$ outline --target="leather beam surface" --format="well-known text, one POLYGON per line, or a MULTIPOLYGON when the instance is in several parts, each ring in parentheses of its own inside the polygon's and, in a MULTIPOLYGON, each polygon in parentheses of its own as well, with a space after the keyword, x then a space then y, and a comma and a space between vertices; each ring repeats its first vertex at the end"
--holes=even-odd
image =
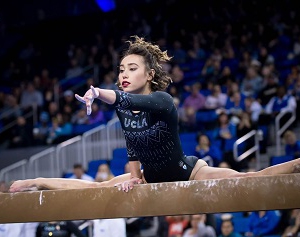
POLYGON ((34 222, 68 220, 81 220, 131 217, 154 216, 206 213, 218 213, 248 211, 265 210, 275 210, 300 208, 300 174, 282 175, 257 177, 218 179, 195 181, 185 181, 164 183, 144 184, 136 186, 131 190, 127 194, 115 187, 95 188, 64 190, 53 190, 31 191, 12 193, 0 193, 0 223, 11 223, 34 222))

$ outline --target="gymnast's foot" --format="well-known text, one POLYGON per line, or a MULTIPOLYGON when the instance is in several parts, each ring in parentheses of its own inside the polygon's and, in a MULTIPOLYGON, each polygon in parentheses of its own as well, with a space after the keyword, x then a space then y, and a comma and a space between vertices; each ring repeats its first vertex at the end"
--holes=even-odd
POLYGON ((20 180, 14 181, 11 185, 9 189, 9 192, 13 193, 15 192, 32 191, 36 191, 39 189, 34 185, 33 180, 29 179, 27 180, 20 180))

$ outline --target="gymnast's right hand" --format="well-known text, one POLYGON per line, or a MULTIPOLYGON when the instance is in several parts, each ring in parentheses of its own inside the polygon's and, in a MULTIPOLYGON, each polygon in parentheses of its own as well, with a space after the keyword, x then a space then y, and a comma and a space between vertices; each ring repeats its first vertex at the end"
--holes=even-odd
POLYGON ((121 190, 125 192, 127 192, 132 189, 133 189, 133 186, 137 184, 142 184, 143 182, 143 180, 139 178, 131 178, 130 180, 123 182, 115 184, 114 186, 119 188, 119 190, 121 190))
POLYGON ((33 180, 29 179, 27 180, 18 180, 13 182, 9 188, 9 192, 13 193, 15 192, 30 191, 34 191, 38 190, 37 186, 34 184, 33 180))
POLYGON ((95 98, 98 98, 100 93, 99 92, 99 91, 92 86, 91 86, 89 90, 87 91, 83 97, 82 97, 77 94, 75 94, 75 98, 86 105, 87 109, 87 115, 90 115, 92 110, 91 107, 92 104, 95 98))

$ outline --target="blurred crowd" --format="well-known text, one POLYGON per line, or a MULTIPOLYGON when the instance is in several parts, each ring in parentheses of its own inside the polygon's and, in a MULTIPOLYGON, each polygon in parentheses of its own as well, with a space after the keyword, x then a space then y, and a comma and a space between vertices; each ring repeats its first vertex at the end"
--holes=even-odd
MULTIPOLYGON (((5 147, 20 147, 56 143, 73 136, 95 125, 104 124, 114 115, 110 107, 100 102, 95 104, 92 116, 87 117, 82 106, 74 98, 74 93, 84 94, 91 84, 104 88, 116 89, 118 59, 123 49, 124 41, 137 34, 155 42, 173 56, 172 63, 163 65, 174 81, 167 91, 174 96, 174 102, 178 104, 180 132, 208 130, 209 125, 202 122, 202 111, 213 110, 224 124, 231 121, 238 126, 231 130, 231 134, 224 133, 224 128, 218 136, 224 139, 241 136, 256 125, 265 125, 282 111, 296 111, 299 102, 300 80, 299 72, 300 38, 298 22, 299 17, 294 10, 292 1, 287 1, 283 9, 280 3, 260 3, 259 8, 256 2, 231 1, 227 3, 218 3, 218 8, 213 3, 204 3, 199 7, 177 1, 168 1, 162 4, 150 1, 135 8, 126 8, 103 16, 96 27, 92 27, 89 34, 68 36, 69 41, 63 40, 50 44, 54 36, 49 33, 49 37, 44 44, 34 39, 38 32, 24 39, 16 52, 7 56, 1 72, 0 111, 2 137, 1 141, 5 147), (184 11, 191 12, 187 17, 175 17, 184 11), (147 9, 156 9, 154 17, 147 14, 147 9), (76 130, 78 124, 91 125, 76 130), (125 28, 123 18, 128 22, 125 28), (13 121, 16 125, 10 126, 13 121)), ((91 24, 82 17, 82 24, 91 24)), ((3 34, 10 34, 3 26, 3 34)), ((41 20, 40 27, 46 27, 41 20)))
MULTIPOLYGON (((300 18, 293 1, 206 1, 199 4, 173 0, 161 2, 149 1, 134 7, 120 9, 98 18, 80 18, 77 31, 68 34, 68 40, 59 40, 65 36, 49 32, 44 43, 36 40, 37 30, 34 35, 25 37, 21 44, 2 61, 0 80, 0 141, 3 148, 13 148, 56 144, 101 124, 106 124, 114 115, 112 108, 98 101, 93 104, 92 114, 87 117, 85 107, 73 98, 75 93, 82 95, 92 85, 110 89, 117 89, 116 82, 118 73, 117 66, 124 42, 134 35, 142 36, 156 43, 173 57, 171 63, 163 65, 174 81, 168 89, 178 108, 180 133, 195 133, 196 144, 190 151, 200 158, 206 159, 213 166, 231 167, 237 170, 248 169, 248 163, 238 164, 232 159, 232 145, 236 140, 254 129, 264 129, 264 138, 261 144, 261 152, 265 152, 267 146, 274 143, 273 129, 275 118, 279 113, 285 113, 281 122, 283 125, 295 112, 297 120, 287 130, 282 137, 286 145, 285 153, 294 157, 299 156, 300 146, 293 128, 298 127, 300 94, 300 18), (87 27, 90 33, 80 34, 80 30, 87 27)), ((275 233, 284 236, 296 236, 299 231, 299 210, 241 213, 241 216, 251 218, 246 228, 239 232, 233 224, 236 217, 232 212, 229 216, 204 214, 168 217, 148 217, 122 220, 128 236, 165 236, 174 237, 185 236, 263 236, 275 233)), ((11 33, 5 28, 5 20, 0 22, 2 36, 7 36, 11 33)), ((99 173, 95 178, 99 181, 111 177, 111 173, 99 173)), ((47 26, 42 19, 39 24, 41 28, 47 26)), ((245 147, 251 147, 254 141, 250 141, 245 147)), ((4 227, 0 226, 0 236, 4 227)))

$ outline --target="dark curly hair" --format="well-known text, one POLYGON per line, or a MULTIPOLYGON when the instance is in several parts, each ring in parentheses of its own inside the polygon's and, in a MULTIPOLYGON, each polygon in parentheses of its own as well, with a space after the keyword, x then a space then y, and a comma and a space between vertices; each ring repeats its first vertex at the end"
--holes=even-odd
MULTIPOLYGON (((156 45, 145 41, 144 38, 141 38, 135 35, 131 37, 135 40, 130 41, 126 41, 129 45, 128 49, 122 54, 121 61, 125 57, 132 54, 139 55, 143 57, 145 62, 146 68, 149 72, 152 68, 155 72, 152 79, 151 88, 152 91, 161 91, 166 89, 172 81, 171 77, 168 76, 167 72, 162 69, 161 63, 170 61, 172 57, 168 57, 167 51, 163 51, 156 45)), ((116 83, 119 88, 121 88, 119 81, 116 83)))

